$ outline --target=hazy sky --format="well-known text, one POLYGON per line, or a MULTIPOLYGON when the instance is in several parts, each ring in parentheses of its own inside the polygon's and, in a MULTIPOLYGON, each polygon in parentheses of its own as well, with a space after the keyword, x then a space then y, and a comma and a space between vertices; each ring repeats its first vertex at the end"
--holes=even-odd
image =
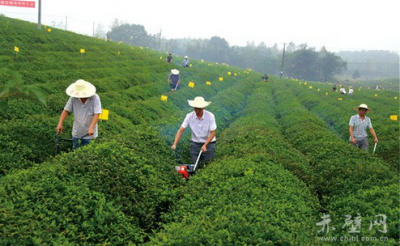
MULTIPOLYGON (((263 41, 268 47, 277 42, 281 50, 283 43, 293 42, 297 45, 307 42, 308 46, 319 48, 325 45, 329 51, 350 50, 387 50, 400 52, 400 37, 399 24, 400 0, 249 0, 245 1, 241 0, 144 0, 140 1, 134 0, 42 0, 42 23, 50 25, 52 22, 65 24, 67 18, 68 30, 90 35, 93 33, 93 21, 96 27, 100 22, 108 31, 113 20, 118 19, 126 23, 143 25, 148 33, 155 34, 162 30, 162 36, 166 38, 209 38, 216 36, 226 39, 231 46, 236 45, 245 46, 247 41, 254 41, 256 45, 263 41)), ((36 9, 0 6, 0 13, 10 17, 37 22, 38 0, 36 0, 36 9)))

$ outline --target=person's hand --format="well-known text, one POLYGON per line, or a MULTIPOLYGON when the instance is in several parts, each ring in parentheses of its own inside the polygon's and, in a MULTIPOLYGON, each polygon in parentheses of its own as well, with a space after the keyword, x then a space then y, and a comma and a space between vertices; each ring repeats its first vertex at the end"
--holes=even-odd
POLYGON ((376 137, 374 140, 375 143, 378 143, 378 139, 376 137))
POLYGON ((354 137, 351 137, 351 142, 354 144, 356 144, 356 141, 354 137))
POLYGON ((174 143, 171 147, 171 148, 174 152, 176 149, 176 145, 174 143))
POLYGON ((205 152, 207 151, 206 145, 204 144, 201 148, 202 151, 205 152))
POLYGON ((58 135, 60 135, 63 129, 63 125, 62 124, 58 124, 57 128, 56 129, 58 135))
POLYGON ((88 136, 90 136, 94 135, 94 128, 90 127, 89 126, 88 132, 88 136))

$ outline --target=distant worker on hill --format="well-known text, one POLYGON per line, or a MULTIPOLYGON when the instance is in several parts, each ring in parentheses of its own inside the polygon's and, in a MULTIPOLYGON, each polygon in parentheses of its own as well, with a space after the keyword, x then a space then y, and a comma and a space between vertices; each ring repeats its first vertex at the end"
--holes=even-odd
POLYGON ((167 82, 170 85, 171 89, 172 92, 178 89, 179 89, 180 79, 179 70, 175 69, 172 69, 171 72, 168 77, 167 82))
POLYGON ((368 143, 368 136, 366 130, 368 127, 369 129, 371 134, 374 138, 374 142, 377 143, 378 139, 372 125, 370 118, 366 116, 367 111, 371 111, 366 104, 360 104, 359 106, 354 109, 358 110, 358 114, 351 117, 349 124, 350 142, 351 143, 358 148, 365 150, 367 150, 369 146, 368 143))
POLYGON ((74 149, 87 145, 98 136, 98 131, 97 124, 99 116, 102 112, 101 104, 99 96, 97 95, 95 86, 88 82, 80 79, 69 86, 66 90, 66 94, 70 96, 61 114, 57 128, 57 133, 61 134, 63 127, 63 122, 70 112, 74 114, 74 120, 72 132, 73 148, 74 149))
POLYGON ((200 158, 201 165, 206 161, 210 161, 214 159, 215 153, 216 137, 215 137, 217 125, 215 119, 214 114, 206 110, 204 108, 212 103, 205 101, 203 97, 197 97, 193 100, 188 100, 189 105, 194 108, 194 112, 188 113, 185 118, 175 137, 173 145, 171 146, 172 150, 175 150, 179 140, 187 127, 189 126, 192 132, 191 139, 192 140, 191 145, 190 154, 194 164, 195 163, 200 152, 200 150, 204 150, 200 158))
POLYGON ((346 94, 346 91, 343 85, 342 85, 340 89, 340 94, 346 94))
POLYGON ((185 67, 189 67, 190 60, 189 62, 188 56, 185 56, 183 61, 182 62, 182 66, 185 67))
POLYGON ((268 75, 267 74, 263 74, 265 75, 261 77, 265 82, 268 82, 268 75))
POLYGON ((349 89, 348 95, 352 95, 354 93, 353 86, 350 86, 349 89))
POLYGON ((171 52, 167 57, 166 61, 168 61, 166 62, 170 64, 172 61, 172 57, 171 52))
POLYGON ((332 89, 332 92, 336 92, 337 86, 336 84, 335 84, 332 89))

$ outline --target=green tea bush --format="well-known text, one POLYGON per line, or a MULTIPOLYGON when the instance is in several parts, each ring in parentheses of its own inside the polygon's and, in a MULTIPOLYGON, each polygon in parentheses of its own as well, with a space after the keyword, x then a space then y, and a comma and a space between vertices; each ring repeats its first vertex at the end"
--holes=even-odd
POLYGON ((131 134, 119 135, 116 141, 108 141, 105 143, 82 149, 56 159, 55 163, 63 164, 68 172, 80 179, 84 179, 90 189, 105 194, 108 199, 121 206, 121 209, 133 223, 148 231, 156 226, 160 215, 164 212, 166 212, 177 197, 176 191, 172 188, 179 184, 179 177, 174 170, 175 161, 171 152, 158 137, 158 134, 150 129, 141 129, 135 128, 131 134))
POLYGON ((307 244, 313 243, 314 225, 312 218, 312 200, 306 187, 288 172, 284 170, 279 166, 268 162, 262 155, 242 158, 226 158, 210 165, 193 177, 188 185, 188 191, 172 212, 166 216, 170 222, 165 224, 162 230, 151 237, 148 245, 235 245, 239 244, 248 245, 284 245, 307 244))
POLYGON ((142 230, 130 223, 124 214, 107 199, 104 194, 92 191, 76 180, 70 178, 63 166, 58 163, 23 171, 10 175, 1 178, 0 197, 0 222, 2 233, 0 240, 1 245, 58 245, 71 244, 88 245, 99 244, 126 245, 130 242, 139 244, 143 239, 142 230))
MULTIPOLYGON (((313 90, 304 89, 304 86, 298 86, 292 85, 291 89, 305 107, 328 124, 332 130, 338 134, 346 143, 349 139, 349 121, 351 116, 357 114, 357 111, 353 109, 361 103, 366 103, 375 110, 366 115, 371 118, 374 128, 378 136, 379 142, 376 154, 386 161, 397 173, 399 166, 399 158, 398 151, 400 147, 400 143, 398 140, 399 131, 398 122, 388 120, 391 114, 398 115, 398 104, 394 98, 398 93, 387 91, 378 91, 366 90, 356 91, 353 95, 349 96, 332 93, 327 96, 323 93, 313 90), (382 96, 380 97, 374 97, 375 92, 382 96), (343 101, 338 101, 336 97, 341 97, 343 101)), ((373 139, 369 136, 370 146, 374 145, 373 139)))
MULTIPOLYGON (((387 164, 375 157, 361 150, 357 149, 345 142, 339 140, 336 135, 329 131, 328 127, 323 121, 319 120, 307 110, 298 106, 301 102, 281 85, 274 85, 275 89, 274 92, 276 96, 277 109, 280 115, 279 120, 281 122, 284 134, 292 144, 310 159, 312 167, 312 178, 310 181, 315 188, 320 197, 322 206, 326 208, 337 209, 328 211, 336 214, 337 210, 343 211, 347 210, 340 207, 330 206, 336 202, 349 196, 353 196, 355 193, 366 192, 377 187, 391 187, 398 182, 398 177, 391 172, 387 164), (289 112, 294 106, 296 106, 296 111, 289 112), (293 121, 296 119, 302 119, 298 121, 293 121), (285 93, 281 92, 285 89, 285 93)), ((393 203, 394 197, 388 199, 380 202, 386 206, 380 206, 390 208, 388 212, 392 215, 397 206, 393 203)), ((352 212, 368 216, 372 216, 370 212, 378 209, 378 207, 364 208, 365 209, 352 212)), ((363 202, 363 198, 348 200, 347 208, 356 207, 363 202)), ((390 219, 394 221, 399 219, 397 214, 390 219)), ((392 229, 397 227, 392 222, 389 222, 392 229)), ((393 230, 389 235, 397 235, 393 230)), ((377 196, 373 199, 379 199, 377 196)))

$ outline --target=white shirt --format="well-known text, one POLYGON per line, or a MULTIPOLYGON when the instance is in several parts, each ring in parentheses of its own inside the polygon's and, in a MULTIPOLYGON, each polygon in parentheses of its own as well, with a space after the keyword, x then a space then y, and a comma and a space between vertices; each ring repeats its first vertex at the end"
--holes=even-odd
MULTIPOLYGON (((210 135, 210 131, 214 131, 217 127, 214 115, 210 112, 205 110, 203 111, 203 115, 199 120, 197 117, 195 112, 188 113, 185 118, 181 126, 182 127, 186 129, 189 125, 192 131, 192 141, 194 142, 201 143, 205 143, 210 135)), ((216 140, 215 136, 212 140, 212 142, 216 140)))
MULTIPOLYGON (((367 137, 368 136, 367 133, 366 129, 368 128, 372 128, 372 124, 370 118, 366 116, 364 120, 362 120, 358 114, 353 116, 350 119, 349 126, 353 126, 353 136, 356 140, 360 140, 367 137)), ((351 136, 350 139, 351 141, 351 136)))
MULTIPOLYGON (((65 106, 64 109, 70 113, 74 113, 74 120, 72 134, 73 137, 80 138, 86 135, 91 123, 93 118, 95 114, 101 114, 102 112, 101 104, 99 96, 96 94, 91 97, 89 97, 86 101, 84 105, 79 98, 70 97, 65 106)), ((97 137, 98 135, 97 123, 94 128, 94 136, 89 136, 83 138, 85 139, 93 139, 97 137)))

